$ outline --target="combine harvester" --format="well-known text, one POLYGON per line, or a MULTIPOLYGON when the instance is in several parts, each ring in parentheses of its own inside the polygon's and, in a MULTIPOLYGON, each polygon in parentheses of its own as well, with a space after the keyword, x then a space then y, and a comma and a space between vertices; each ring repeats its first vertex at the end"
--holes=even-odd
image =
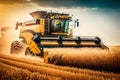
POLYGON ((11 53, 17 53, 21 51, 22 51, 23 45, 24 42, 27 46, 25 51, 25 55, 38 55, 44 57, 45 60, 43 61, 48 62, 47 55, 50 52, 46 53, 44 50, 44 48, 56 48, 60 47, 65 48, 69 47, 74 48, 91 47, 95 47, 104 48, 102 49, 108 48, 102 43, 100 38, 96 36, 94 37, 79 37, 81 36, 75 37, 73 35, 73 28, 78 27, 79 27, 79 23, 78 19, 74 20, 72 20, 72 17, 68 14, 60 13, 56 13, 44 11, 36 11, 29 14, 34 18, 34 19, 30 21, 27 21, 23 23, 17 23, 16 25, 16 29, 18 29, 18 26, 21 26, 20 31, 20 36, 18 36, 22 39, 22 43, 21 41, 13 41, 11 44, 11 53), (71 22, 75 22, 74 23, 71 27, 70 24, 71 22))

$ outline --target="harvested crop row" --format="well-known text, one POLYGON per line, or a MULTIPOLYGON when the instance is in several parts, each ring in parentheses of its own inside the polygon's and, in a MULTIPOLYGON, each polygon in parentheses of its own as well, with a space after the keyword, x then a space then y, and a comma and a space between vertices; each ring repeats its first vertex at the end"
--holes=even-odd
POLYGON ((33 73, 27 70, 28 69, 23 69, 8 65, 5 64, 0 62, 0 80, 9 80, 7 79, 12 80, 39 80, 37 79, 42 80, 54 80, 52 79, 56 80, 60 80, 61 79, 51 76, 47 76, 43 74, 40 74, 36 72, 33 72, 33 73))
POLYGON ((80 69, 67 67, 57 66, 49 64, 42 63, 32 60, 33 61, 26 59, 21 58, 10 56, 12 55, 4 55, 2 53, 0 57, 2 58, 11 60, 20 62, 30 64, 37 66, 40 66, 48 68, 53 68, 58 70, 67 71, 74 73, 78 73, 85 74, 93 76, 93 75, 101 77, 109 78, 110 77, 118 77, 119 75, 120 74, 107 73, 96 71, 89 70, 85 69, 80 69))
POLYGON ((6 59, 0 58, 0 61, 6 64, 14 66, 21 68, 26 69, 32 72, 37 72, 41 74, 45 74, 46 75, 59 77, 64 80, 66 79, 73 80, 82 80, 80 79, 85 80, 95 80, 108 79, 112 79, 110 80, 115 79, 119 80, 120 78, 120 77, 115 78, 111 77, 113 78, 109 77, 110 78, 98 77, 99 76, 96 77, 95 75, 91 76, 86 74, 78 74, 65 71, 58 70, 44 67, 40 66, 37 66, 23 63, 15 61, 11 61, 6 59))

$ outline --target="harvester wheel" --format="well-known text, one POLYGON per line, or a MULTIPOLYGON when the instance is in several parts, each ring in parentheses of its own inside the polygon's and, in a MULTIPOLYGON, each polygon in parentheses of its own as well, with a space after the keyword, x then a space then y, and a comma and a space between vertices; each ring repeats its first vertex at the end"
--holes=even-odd
POLYGON ((22 52, 24 49, 24 44, 23 46, 22 42, 18 41, 14 41, 11 43, 11 47, 10 52, 12 54, 18 53, 17 54, 22 52))
POLYGON ((33 55, 31 56, 35 55, 33 53, 29 48, 28 46, 25 51, 25 55, 33 55))

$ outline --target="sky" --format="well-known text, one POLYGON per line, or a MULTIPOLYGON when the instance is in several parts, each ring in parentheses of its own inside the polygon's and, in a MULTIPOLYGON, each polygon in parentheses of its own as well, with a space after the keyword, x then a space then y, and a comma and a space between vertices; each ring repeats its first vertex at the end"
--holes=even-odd
POLYGON ((79 19, 80 25, 80 26, 74 29, 74 36, 99 36, 105 44, 110 45, 120 45, 120 1, 118 0, 0 0, 0 27, 10 26, 10 27, 14 28, 17 21, 18 22, 24 22, 24 21, 32 19, 32 17, 28 14, 34 11, 46 10, 46 11, 50 12, 51 10, 54 12, 69 13, 67 14, 73 15, 73 19, 79 19))

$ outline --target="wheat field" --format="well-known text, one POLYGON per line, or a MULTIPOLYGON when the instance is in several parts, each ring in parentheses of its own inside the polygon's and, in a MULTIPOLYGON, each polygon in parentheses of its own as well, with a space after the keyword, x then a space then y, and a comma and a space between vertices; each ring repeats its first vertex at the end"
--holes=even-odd
POLYGON ((82 68, 87 68, 96 70, 105 71, 111 72, 115 72, 119 73, 120 71, 120 47, 109 47, 109 50, 96 48, 87 48, 81 49, 83 48, 77 49, 78 48, 74 49, 69 49, 69 48, 65 50, 59 49, 55 49, 53 50, 54 49, 50 50, 49 48, 48 52, 51 52, 51 55, 49 56, 50 58, 50 63, 52 63, 58 65, 68 66, 82 68), (53 51, 55 52, 53 53, 52 51, 53 51))
POLYGON ((89 49, 73 49, 76 51, 72 52, 71 53, 72 49, 68 49, 64 50, 63 51, 63 53, 60 53, 62 50, 63 49, 57 49, 59 50, 53 49, 47 49, 47 51, 51 51, 48 53, 50 54, 49 57, 51 59, 51 63, 55 63, 53 64, 45 63, 41 61, 42 60, 37 57, 30 57, 28 58, 17 55, 3 54, 0 53, 0 80, 38 80, 120 80, 120 75, 118 71, 118 73, 113 73, 115 72, 110 70, 113 68, 113 71, 115 67, 119 72, 119 63, 120 58, 119 53, 120 49, 117 47, 110 47, 110 51, 109 52, 105 50, 99 50, 99 52, 94 53, 94 50, 90 49, 92 53, 88 52, 87 51, 89 51, 89 49), (100 68, 101 64, 104 69, 108 66, 110 66, 109 70, 108 71, 110 72, 104 72, 106 71, 102 69, 101 71, 100 68), (97 67, 98 69, 93 70, 93 69, 91 66, 97 67), (99 61, 99 60, 103 60, 101 62, 105 62, 103 63, 95 63, 99 61), (97 53, 102 53, 100 54, 95 54, 97 53), (84 55, 85 50, 86 52, 85 54, 84 55), (107 66, 104 65, 105 64, 107 64, 107 66), (98 58, 93 58, 96 57, 98 58), (56 64, 58 65, 53 65, 56 64), (82 68, 81 66, 82 63, 82 68), (118 66, 115 65, 117 64, 118 66), (108 55, 109 53, 109 57, 108 55), (110 59, 111 61, 109 61, 110 59), (113 62, 111 62, 112 60, 113 62), (117 60, 118 62, 116 62, 117 60), (114 62, 114 64, 112 63, 114 62), (80 51, 82 52, 79 52, 80 51), (77 54, 78 53, 80 54, 77 54), (60 65, 62 66, 59 66, 60 65))

